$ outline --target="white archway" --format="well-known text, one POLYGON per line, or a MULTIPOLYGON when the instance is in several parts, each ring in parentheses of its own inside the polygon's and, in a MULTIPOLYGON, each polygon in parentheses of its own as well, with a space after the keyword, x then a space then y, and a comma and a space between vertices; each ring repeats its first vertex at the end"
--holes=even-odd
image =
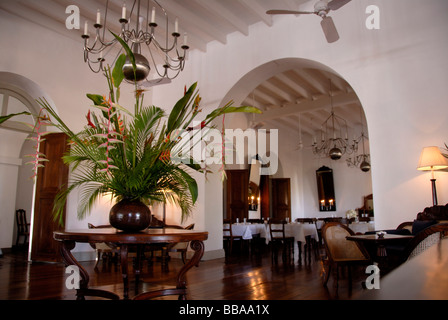
MULTIPOLYGON (((295 194, 297 199, 293 201, 296 212, 296 217, 303 217, 307 215, 314 217, 320 217, 318 206, 316 181, 314 172, 322 161, 314 159, 311 150, 296 153, 289 149, 287 155, 280 150, 278 162, 280 170, 274 177, 291 177, 295 194), (292 161, 287 157, 297 157, 292 161)), ((240 105, 253 91, 257 87, 264 82, 278 74, 290 70, 307 68, 321 70, 338 78, 344 79, 341 75, 329 67, 319 62, 301 58, 283 58, 265 63, 253 69, 240 78, 229 90, 221 101, 221 106, 233 99, 235 106, 240 105)), ((339 193, 343 199, 341 209, 336 214, 343 217, 347 210, 362 207, 362 200, 364 196, 372 193, 372 186, 371 173, 362 173, 360 169, 348 168, 344 159, 337 163, 328 159, 334 165, 338 167, 337 171, 340 176, 339 193), (348 193, 352 193, 352 197, 347 197, 348 193)), ((226 120, 226 128, 248 128, 250 124, 250 115, 244 114, 230 114, 226 120)), ((280 136, 279 144, 286 143, 280 136)))
MULTIPOLYGON (((15 210, 21 208, 27 211, 28 222, 32 222, 34 202, 34 181, 29 178, 32 175, 30 166, 24 165, 27 161, 23 156, 30 153, 30 144, 26 146, 27 151, 23 149, 25 140, 31 132, 24 127, 15 124, 14 118, 12 118, 0 126, 0 134, 2 138, 0 141, 0 200, 2 204, 2 209, 0 212, 0 218, 2 222, 0 225, 0 248, 10 248, 15 242, 15 235, 16 225, 14 217, 15 210)), ((14 73, 6 72, 0 72, 0 91, 2 103, 3 115, 14 113, 8 107, 8 103, 12 105, 16 108, 23 108, 19 111, 29 111, 33 116, 39 113, 40 107, 36 100, 40 98, 46 99, 51 106, 56 109, 53 101, 39 85, 25 77, 14 73)), ((29 119, 31 123, 34 120, 29 119)))

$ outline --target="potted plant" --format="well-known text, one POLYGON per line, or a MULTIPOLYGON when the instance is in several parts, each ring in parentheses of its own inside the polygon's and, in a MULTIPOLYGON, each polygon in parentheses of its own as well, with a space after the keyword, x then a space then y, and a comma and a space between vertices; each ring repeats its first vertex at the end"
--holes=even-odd
MULTIPOLYGON (((193 162, 186 163, 172 160, 171 153, 187 142, 181 132, 189 130, 200 112, 200 99, 196 83, 185 89, 184 94, 174 106, 166 119, 164 109, 154 106, 144 106, 142 92, 135 83, 135 104, 133 113, 119 105, 120 86, 124 77, 122 70, 127 55, 136 69, 133 54, 127 45, 118 38, 127 53, 120 56, 112 70, 109 66, 104 69, 109 91, 108 95, 86 94, 93 103, 95 110, 88 112, 84 129, 76 133, 71 130, 44 99, 37 100, 45 114, 37 116, 38 122, 50 122, 69 137, 70 145, 69 151, 62 159, 71 168, 71 180, 68 187, 60 191, 55 200, 53 209, 55 217, 62 224, 61 217, 68 195, 78 187, 80 191, 80 200, 78 206, 78 219, 84 218, 101 195, 110 194, 116 201, 110 212, 110 224, 118 229, 126 231, 137 231, 149 227, 151 216, 148 205, 155 202, 172 202, 182 209, 182 218, 189 216, 198 196, 198 186, 190 171, 202 171, 201 165, 193 162)), ((240 112, 249 112, 260 113, 259 109, 252 107, 235 107, 230 103, 216 109, 206 116, 201 123, 201 128, 210 126, 213 120, 227 113, 240 112)), ((36 151, 35 164, 36 169, 45 158, 36 151)))

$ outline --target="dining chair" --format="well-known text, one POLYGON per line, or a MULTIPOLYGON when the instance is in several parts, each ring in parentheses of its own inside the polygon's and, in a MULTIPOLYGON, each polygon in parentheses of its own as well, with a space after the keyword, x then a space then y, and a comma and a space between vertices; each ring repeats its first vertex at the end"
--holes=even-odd
POLYGON ((413 223, 412 221, 407 221, 402 223, 395 229, 398 230, 409 230, 410 233, 412 233, 412 229, 413 223))
POLYGON ((30 234, 29 229, 30 223, 27 222, 26 213, 27 212, 23 209, 17 209, 16 212, 17 233, 16 240, 16 246, 18 246, 20 237, 22 236, 24 237, 23 244, 24 245, 26 245, 30 234))
MULTIPOLYGON (((180 242, 178 243, 177 243, 170 245, 167 249, 168 252, 177 252, 181 253, 182 262, 185 264, 186 262, 186 256, 188 248, 190 242, 180 242)), ((195 223, 191 224, 181 229, 189 230, 193 230, 195 223)))
POLYGON ((241 236, 237 236, 233 235, 232 228, 232 223, 230 219, 224 219, 223 222, 223 239, 225 244, 228 244, 223 247, 228 248, 224 251, 226 252, 226 257, 231 256, 233 248, 233 242, 235 241, 239 241, 239 243, 242 250, 243 237, 241 236))
MULTIPOLYGON (((95 250, 96 254, 94 270, 98 270, 97 266, 101 258, 103 261, 103 263, 107 261, 109 264, 113 262, 116 265, 119 260, 119 247, 111 243, 102 242, 98 243, 90 242, 90 246, 95 250)), ((102 225, 96 226, 88 222, 88 229, 92 229, 111 228, 111 225, 102 225)))
POLYGON ((323 260, 323 284, 326 288, 331 272, 333 271, 335 278, 335 287, 338 287, 339 273, 339 267, 348 267, 348 275, 349 287, 351 288, 352 283, 351 270, 352 266, 359 265, 366 265, 371 264, 371 260, 367 251, 360 245, 356 242, 347 240, 346 237, 354 234, 354 232, 345 225, 339 222, 329 222, 324 225, 322 229, 322 235, 324 242, 325 249, 327 258, 323 260))
POLYGON ((294 253, 294 240, 295 240, 293 236, 286 236, 285 227, 287 223, 285 219, 269 219, 269 229, 271 241, 271 259, 273 263, 278 264, 278 251, 280 247, 282 251, 282 256, 283 262, 289 261, 293 261, 294 253))

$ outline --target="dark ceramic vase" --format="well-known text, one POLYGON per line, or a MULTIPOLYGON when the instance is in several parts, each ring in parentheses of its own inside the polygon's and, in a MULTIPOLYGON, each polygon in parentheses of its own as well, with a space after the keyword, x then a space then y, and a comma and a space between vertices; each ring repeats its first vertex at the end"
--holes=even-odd
POLYGON ((110 224, 115 228, 127 232, 131 232, 140 231, 145 229, 150 226, 151 220, 151 212, 147 205, 146 205, 140 201, 133 201, 125 199, 115 204, 110 210, 109 219, 110 224))

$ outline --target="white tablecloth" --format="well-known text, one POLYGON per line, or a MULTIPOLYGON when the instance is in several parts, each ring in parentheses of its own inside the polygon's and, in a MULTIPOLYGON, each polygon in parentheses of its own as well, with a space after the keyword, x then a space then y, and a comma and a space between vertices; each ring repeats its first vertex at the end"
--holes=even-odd
MULTIPOLYGON (((232 234, 235 236, 242 236, 243 240, 248 240, 252 239, 254 234, 260 234, 260 238, 265 238, 267 244, 270 242, 271 238, 269 230, 269 224, 264 224, 236 223, 232 225, 232 234)), ((318 234, 317 229, 315 224, 299 223, 293 222, 285 225, 285 235, 289 237, 291 236, 295 238, 295 242, 300 242, 305 245, 307 235, 314 239, 318 241, 318 234)))
MULTIPOLYGON (((240 223, 239 223, 234 223, 236 224, 232 224, 232 232, 233 236, 241 236, 245 240, 250 240, 252 239, 254 234, 260 234, 261 239, 262 238, 266 238, 267 236, 267 230, 265 225, 263 224, 240 223)), ((225 234, 226 232, 225 231, 224 236, 229 234, 225 234)))
POLYGON ((354 223, 350 223, 348 226, 353 232, 358 233, 364 233, 368 231, 374 231, 375 229, 375 224, 372 222, 353 222, 354 223))

